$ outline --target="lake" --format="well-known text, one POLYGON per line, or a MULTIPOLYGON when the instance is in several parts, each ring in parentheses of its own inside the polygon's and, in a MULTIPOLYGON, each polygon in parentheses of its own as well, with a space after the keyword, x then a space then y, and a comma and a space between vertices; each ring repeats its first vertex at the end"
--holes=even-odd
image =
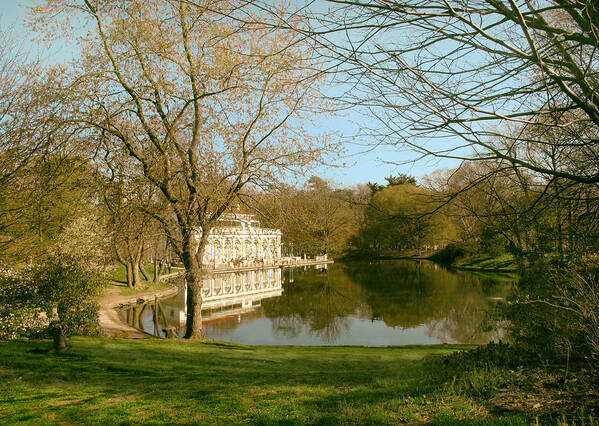
MULTIPOLYGON (((376 346, 448 343, 484 343, 502 338, 505 331, 488 320, 488 313, 508 296, 516 284, 516 277, 512 275, 450 270, 428 261, 386 260, 338 263, 318 268, 279 268, 217 275, 204 281, 203 324, 207 339, 257 345, 353 345, 376 346)), ((141 305, 132 306, 118 312, 123 321, 154 335, 165 337, 167 326, 182 336, 185 328, 185 291, 180 291, 176 296, 141 305)))

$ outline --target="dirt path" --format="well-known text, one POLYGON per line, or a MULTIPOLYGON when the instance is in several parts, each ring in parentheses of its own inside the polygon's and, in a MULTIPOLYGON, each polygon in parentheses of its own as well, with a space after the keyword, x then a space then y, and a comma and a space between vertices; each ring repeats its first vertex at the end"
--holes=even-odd
POLYGON ((100 326, 106 335, 110 337, 137 338, 144 338, 155 337, 150 334, 144 332, 125 324, 121 321, 115 308, 121 305, 146 302, 158 298, 176 294, 178 289, 174 287, 163 290, 155 291, 151 290, 132 295, 120 295, 119 293, 123 286, 121 285, 112 285, 108 288, 104 289, 102 296, 97 299, 99 306, 99 320, 100 326))

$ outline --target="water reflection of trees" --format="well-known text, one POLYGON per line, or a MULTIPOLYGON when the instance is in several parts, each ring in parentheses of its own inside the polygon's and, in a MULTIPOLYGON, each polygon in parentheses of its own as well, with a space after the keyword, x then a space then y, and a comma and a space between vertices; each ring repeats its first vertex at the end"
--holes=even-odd
POLYGON ((132 327, 144 330, 148 333, 158 337, 166 337, 166 329, 168 322, 163 306, 157 298, 155 301, 146 303, 128 306, 122 311, 121 315, 123 315, 126 323, 132 327))
POLYGON ((264 314, 272 320, 276 332, 286 337, 295 337, 305 327, 328 343, 334 343, 341 334, 349 332, 349 316, 356 316, 366 319, 379 320, 391 327, 412 328, 424 325, 429 329, 429 335, 444 341, 468 342, 484 342, 498 335, 497 330, 486 330, 480 325, 485 323, 491 306, 496 302, 488 297, 505 297, 513 284, 512 280, 478 276, 467 272, 452 272, 429 262, 395 261, 337 263, 325 274, 315 271, 296 272, 294 283, 287 283, 282 297, 264 303, 264 314))
POLYGON ((498 333, 494 330, 487 330, 480 326, 485 323, 492 302, 488 297, 504 297, 508 294, 513 283, 510 279, 502 280, 498 277, 480 277, 468 272, 451 271, 430 262, 398 261, 381 261, 367 266, 357 263, 349 265, 348 274, 365 288, 366 303, 372 308, 373 318, 384 321, 386 325, 394 327, 411 328, 423 325, 429 327, 429 335, 444 341, 452 341, 470 343, 487 341, 498 333))
MULTIPOLYGON (((442 341, 470 343, 487 341, 501 334, 488 319, 489 309, 501 302, 488 299, 506 297, 514 284, 515 278, 446 270, 430 262, 396 261, 336 263, 328 271, 288 269, 283 272, 284 290, 281 296, 261 300, 261 306, 254 304, 252 310, 222 309, 213 320, 210 312, 204 312, 209 328, 218 335, 232 331, 241 325, 267 316, 272 322, 274 333, 284 339, 294 338, 304 333, 312 334, 325 343, 334 343, 349 333, 353 318, 381 321, 389 327, 412 328, 425 325, 428 335, 442 341)), ((182 331, 184 324, 184 294, 180 294, 153 304, 132 306, 124 314, 126 321, 131 325, 156 335, 164 335, 164 329, 170 328, 182 331)))
POLYGON ((286 337, 295 337, 307 326, 309 333, 317 335, 326 343, 333 343, 343 334, 349 332, 349 324, 348 317, 355 313, 362 299, 360 286, 350 279, 340 264, 325 273, 317 270, 299 271, 294 271, 294 282, 290 283, 287 278, 284 292, 281 297, 263 302, 264 314, 272 320, 274 329, 276 333, 286 337))

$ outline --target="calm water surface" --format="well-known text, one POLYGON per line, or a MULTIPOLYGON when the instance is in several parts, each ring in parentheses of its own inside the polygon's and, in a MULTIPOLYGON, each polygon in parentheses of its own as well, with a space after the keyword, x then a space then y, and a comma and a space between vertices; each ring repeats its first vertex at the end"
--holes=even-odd
MULTIPOLYGON (((445 343, 483 343, 501 338, 504 332, 487 320, 487 313, 510 293, 517 279, 513 276, 502 274, 484 274, 460 271, 450 271, 431 262, 401 260, 391 261, 336 263, 325 269, 273 269, 222 275, 204 282, 204 328, 208 339, 260 345, 356 345, 377 346, 445 343)), ((143 305, 136 305, 120 311, 122 320, 151 334, 164 337, 168 327, 183 336, 185 325, 185 293, 180 291, 176 296, 143 305)))

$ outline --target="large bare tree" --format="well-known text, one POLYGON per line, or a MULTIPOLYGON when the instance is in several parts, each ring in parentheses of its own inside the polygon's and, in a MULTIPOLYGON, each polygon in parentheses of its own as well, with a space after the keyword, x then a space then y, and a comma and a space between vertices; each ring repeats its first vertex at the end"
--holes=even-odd
POLYGON ((337 63, 335 69, 347 90, 345 97, 348 103, 365 109, 379 119, 371 130, 378 143, 389 144, 418 153, 411 160, 428 156, 458 159, 480 158, 504 161, 516 167, 526 168, 549 179, 560 178, 587 184, 599 183, 599 97, 597 51, 599 44, 599 5, 593 0, 508 1, 496 0, 328 0, 327 14, 317 14, 312 34, 329 57, 337 63))
MULTIPOLYGON (((25 222, 30 221, 35 207, 41 205, 50 191, 55 196, 72 181, 62 166, 72 160, 73 138, 72 127, 64 124, 60 97, 56 89, 62 73, 56 68, 45 67, 23 47, 23 42, 15 36, 14 28, 0 26, 0 258, 19 262, 25 257, 41 253, 43 245, 37 241, 37 250, 32 250, 25 222), (45 193, 41 195, 36 191, 48 183, 45 193)), ((79 163, 69 165, 69 170, 77 174, 79 163)))
POLYGON ((19 41, 11 36, 11 28, 0 28, 0 185, 5 186, 10 184, 15 176, 41 148, 47 145, 47 138, 44 129, 44 119, 40 120, 40 113, 44 106, 37 87, 43 84, 43 80, 38 75, 41 71, 37 62, 31 60, 23 49, 19 47, 19 41))
POLYGON ((82 52, 73 89, 80 97, 72 119, 88 126, 96 135, 124 151, 135 160, 139 171, 157 190, 170 211, 153 214, 163 224, 170 242, 185 265, 188 295, 186 338, 204 339, 201 321, 201 294, 202 260, 208 234, 223 213, 242 196, 246 185, 268 185, 276 176, 314 164, 328 148, 326 141, 308 133, 304 126, 317 99, 318 75, 311 47, 296 32, 251 24, 252 5, 245 2, 208 0, 196 2, 180 0, 47 0, 33 10, 32 23, 39 28, 54 28, 70 21, 83 25, 86 33, 81 39, 82 52))

